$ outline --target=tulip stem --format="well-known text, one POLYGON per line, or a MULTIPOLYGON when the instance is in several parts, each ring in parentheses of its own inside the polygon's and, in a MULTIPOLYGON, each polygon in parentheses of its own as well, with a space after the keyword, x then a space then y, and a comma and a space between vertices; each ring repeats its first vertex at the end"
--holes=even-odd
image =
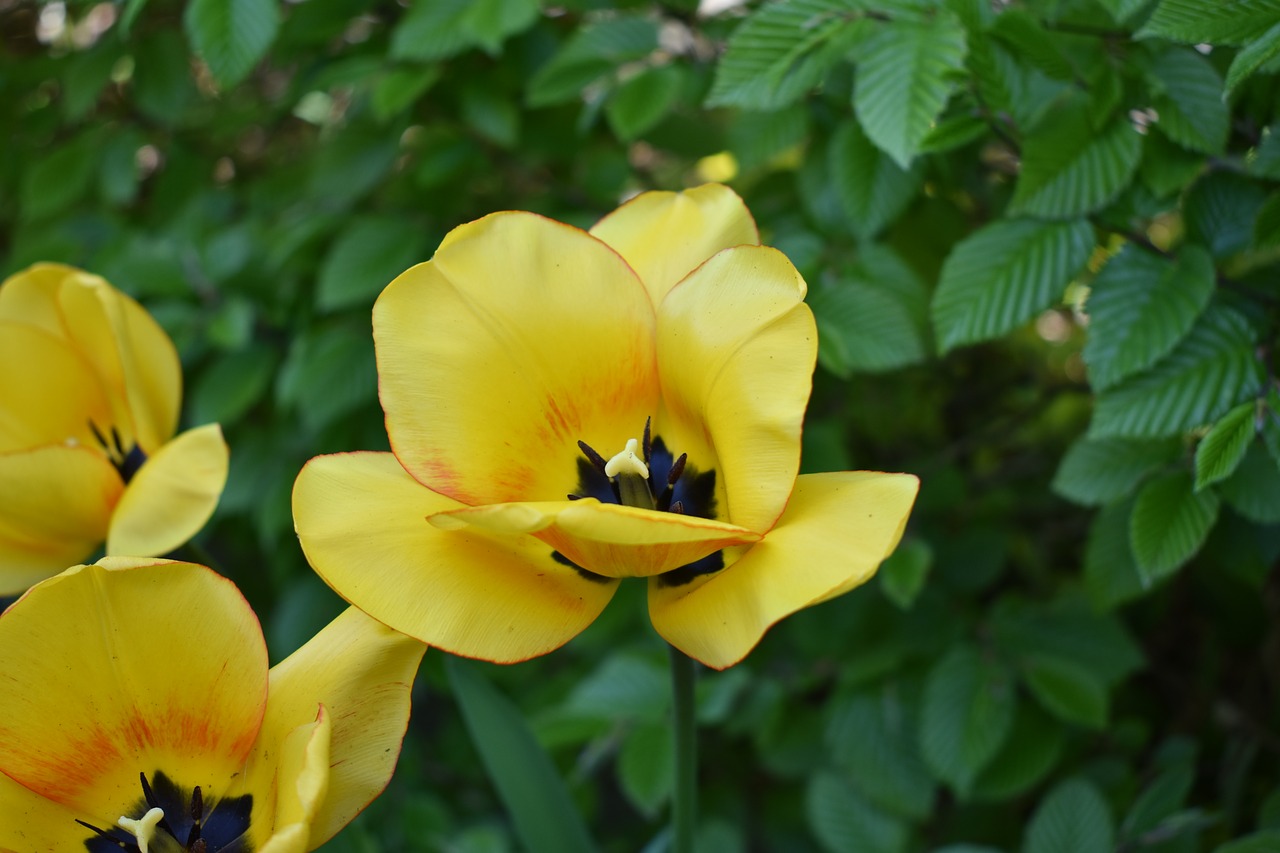
POLYGON ((673 853, 693 853, 696 822, 697 775, 695 664, 693 660, 672 646, 670 650, 674 706, 675 779, 672 810, 673 842, 673 853))

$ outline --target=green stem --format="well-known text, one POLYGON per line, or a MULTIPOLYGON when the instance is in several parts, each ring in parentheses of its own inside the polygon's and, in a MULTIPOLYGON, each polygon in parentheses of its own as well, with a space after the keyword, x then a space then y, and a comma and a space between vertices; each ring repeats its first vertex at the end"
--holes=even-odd
POLYGON ((675 781, 672 813, 674 853, 693 853, 696 823, 697 773, 695 674, 695 662, 673 646, 670 649, 674 704, 675 781))

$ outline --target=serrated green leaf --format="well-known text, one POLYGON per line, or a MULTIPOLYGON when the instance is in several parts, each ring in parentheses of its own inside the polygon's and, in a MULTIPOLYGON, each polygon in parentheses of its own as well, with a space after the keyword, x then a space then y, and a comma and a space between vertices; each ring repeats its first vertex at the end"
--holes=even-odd
POLYGON ((214 76, 222 86, 230 88, 243 80, 266 54, 279 30, 280 16, 277 0, 191 0, 184 14, 184 29, 195 51, 205 62, 214 76))
POLYGON ((1098 396, 1089 434, 1091 438, 1116 437, 1160 437, 1174 435, 1204 425, 1256 392, 1261 381, 1260 368, 1254 356, 1254 333, 1247 320, 1232 308, 1210 306, 1174 350, 1148 371, 1129 378, 1098 396))
POLYGON ((1009 207, 1010 214, 1065 219, 1096 210, 1106 205, 1133 179, 1141 156, 1142 140, 1125 116, 1116 116, 1100 132, 1093 127, 1091 106, 1083 99, 1074 98, 1055 107, 1024 141, 1022 163, 1017 186, 1009 207))
POLYGON ((736 106, 751 110, 775 110, 793 103, 818 83, 860 34, 862 23, 860 16, 866 7, 862 0, 783 0, 763 5, 742 24, 730 38, 726 50, 717 65, 713 86, 706 100, 706 106, 736 106))
POLYGON ((919 150, 920 154, 939 153, 954 150, 986 136, 990 131, 990 125, 982 118, 968 111, 939 121, 928 133, 920 143, 919 150))
POLYGON ((645 816, 653 818, 670 797, 673 785, 675 771, 673 729, 669 723, 653 723, 632 728, 624 737, 618 756, 618 780, 627 799, 645 816))
POLYGON ((326 311, 369 303, 398 275, 414 264, 426 260, 426 236, 416 223, 401 216, 367 216, 354 220, 335 241, 321 264, 316 296, 317 306, 326 311))
POLYGON ((1147 587, 1133 557, 1129 534, 1129 521, 1132 514, 1133 498, 1103 507, 1091 522, 1084 555, 1084 583, 1091 603, 1100 610, 1108 610, 1143 595, 1147 587))
POLYGON ((1086 306, 1090 321, 1083 357, 1089 369, 1090 382, 1097 391, 1104 391, 1123 379, 1150 367, 1170 352, 1189 331, 1206 307, 1215 289, 1215 272, 1212 260, 1204 250, 1194 245, 1185 246, 1175 260, 1162 257, 1131 243, 1109 261, 1093 282, 1086 306))
POLYGON ((375 356, 366 316, 363 323, 312 327, 304 334, 293 338, 276 382, 275 395, 277 402, 296 411, 304 427, 314 433, 361 406, 377 410, 377 377, 375 356))
POLYGON ((1100 4, 1110 13, 1116 22, 1122 24, 1152 1, 1150 0, 1099 0, 1100 4))
POLYGON ((1025 853, 1095 853, 1112 850, 1114 846, 1114 827, 1106 802, 1091 782, 1077 778, 1063 781, 1049 793, 1037 808, 1028 827, 1024 845, 1025 853))
POLYGON ((1232 508, 1245 517, 1260 524, 1272 524, 1280 522, 1280 470, 1263 447, 1257 443, 1253 443, 1248 448, 1242 461, 1231 476, 1217 485, 1217 489, 1223 498, 1232 508))
POLYGON ((891 601, 902 610, 909 610, 922 589, 933 560, 932 549, 924 541, 912 539, 904 541, 884 562, 876 573, 882 590, 891 601))
POLYGON ((1170 575, 1187 562, 1200 550, 1217 518, 1219 503, 1218 496, 1213 491, 1193 492, 1191 476, 1188 472, 1179 471, 1162 476, 1147 483, 1138 494, 1130 521, 1130 541, 1137 567, 1148 586, 1170 575))
POLYGON ((899 20, 878 24, 878 29, 858 50, 854 97, 855 112, 866 134, 877 147, 886 152, 904 169, 908 168, 949 97, 963 66, 966 50, 966 33, 958 19, 949 12, 940 12, 931 19, 923 21, 899 20))
POLYGON ((1065 595, 1048 603, 1029 601, 1010 596, 1001 599, 990 615, 991 631, 1000 647, 1009 656, 1034 656, 1051 657, 1071 661, 1087 669, 1109 687, 1117 683, 1142 666, 1143 658, 1140 650, 1115 615, 1095 612, 1081 597, 1065 595))
POLYGON ((984 659, 977 650, 966 646, 956 648, 934 665, 926 679, 919 734, 921 754, 935 775, 962 795, 966 794, 982 771, 998 753, 1011 731, 1017 705, 1009 672, 1001 665, 984 659))
POLYGON ((1225 172, 1209 172, 1186 192, 1183 202, 1184 219, 1189 240, 1208 247, 1215 259, 1221 260, 1248 249, 1253 239, 1254 224, 1259 210, 1266 199, 1266 192, 1258 183, 1241 175, 1225 172))
POLYGON ((1264 131, 1260 142, 1253 151, 1248 163, 1249 169, 1252 174, 1274 179, 1280 179, 1280 126, 1274 125, 1264 131))
POLYGON ((631 719, 643 722, 656 722, 664 719, 670 704, 670 693, 665 674, 661 668, 647 660, 633 656, 617 655, 608 658, 588 676, 580 680, 564 704, 564 710, 568 713, 581 716, 597 717, 608 720, 631 719))
POLYGON ((825 741, 832 763, 845 772, 855 788, 873 803, 894 815, 920 821, 932 813, 935 785, 918 752, 916 709, 897 692, 887 689, 878 693, 861 693, 851 696, 834 706, 827 725, 825 741))
POLYGON ((940 349, 943 353, 958 346, 999 337, 1037 314, 1058 300, 1074 275, 1085 265, 1094 245, 1093 231, 1086 221, 1054 223, 1020 219, 994 221, 957 244, 943 266, 932 304, 932 315, 940 349))
POLYGON ((1188 44, 1208 43, 1218 45, 1235 45, 1242 44, 1260 35, 1280 19, 1280 0, 1162 0, 1146 23, 1136 34, 1137 38, 1159 37, 1188 44))
POLYGON ((684 76, 676 65, 665 65, 644 70, 619 86, 610 96, 605 105, 605 116, 615 134, 624 141, 630 141, 639 137, 663 119, 677 102, 684 83, 684 76))
POLYGON ((448 58, 474 47, 481 47, 493 56, 507 38, 529 27, 538 18, 539 0, 432 0, 428 2, 411 4, 392 32, 390 58, 400 60, 434 61, 448 58))
POLYGON ((1213 65, 1192 48, 1172 48, 1153 58, 1149 70, 1149 81, 1155 96, 1153 104, 1158 116, 1155 126, 1173 141, 1187 149, 1208 154, 1221 154, 1225 147, 1229 128, 1229 111, 1223 100, 1223 82, 1213 65))
POLYGON ((1056 765, 1066 742, 1066 730, 1060 723, 1050 717, 1035 703, 1024 702, 1019 704, 1013 728, 1005 744, 979 776, 971 792, 973 799, 988 802, 1006 800, 1024 793, 1034 787, 1050 773, 1056 765))
POLYGON ((1220 845, 1215 848, 1213 853, 1276 853, 1280 848, 1280 831, 1274 830, 1268 830, 1255 833, 1220 845))
POLYGON ((824 848, 832 853, 845 853, 849 851, 865 851, 869 853, 906 853, 909 829, 905 823, 882 812, 864 798, 843 775, 823 770, 813 777, 806 788, 805 807, 809 826, 824 848))
POLYGON ((1184 765, 1167 770, 1155 779, 1139 796, 1131 807, 1122 824, 1120 833, 1121 839, 1135 841, 1158 826, 1163 820, 1182 808, 1190 791, 1195 775, 1193 767, 1184 765))
POLYGON ((995 20, 989 31, 996 38, 1010 47, 1014 54, 1053 78, 1068 80, 1076 75, 1070 60, 1060 47, 1059 41, 1050 35, 1033 15, 1019 8, 1006 8, 995 20))
POLYGON ((1022 667, 1029 689, 1045 709, 1064 721, 1095 729, 1105 726, 1108 716, 1109 698, 1106 685, 1089 670, 1071 661, 1051 656, 1028 656, 1022 667))
POLYGON ((619 65, 644 58, 658 48, 658 27, 654 21, 644 17, 620 16, 583 25, 531 78, 527 91, 527 99, 530 106, 541 107, 580 99, 584 88, 602 77, 615 73, 619 65))
POLYGON ((1221 418, 1197 445, 1195 457, 1195 490, 1199 491, 1209 485, 1227 477, 1238 467, 1255 433, 1255 422, 1256 404, 1250 401, 1231 410, 1221 418))
POLYGON ((1253 249, 1266 249, 1280 246, 1280 193, 1274 193, 1266 199, 1259 209, 1254 224, 1252 245, 1253 249))
POLYGON ((1224 94, 1229 97, 1242 82, 1264 65, 1280 54, 1280 20, 1254 40, 1250 40, 1235 56, 1228 70, 1224 94))
POLYGON ((527 849, 588 853, 594 847, 564 784, 547 754, 534 738, 520 710, 482 676, 479 665, 450 656, 446 661, 449 682, 472 740, 501 799, 513 821, 518 835, 527 849))
POLYGON ((898 217, 913 199, 922 180, 923 172, 918 166, 907 169, 902 168, 868 139, 856 120, 846 120, 832 137, 828 153, 832 180, 853 231, 861 240, 870 240, 898 217))
POLYGON ((1086 436, 1077 440, 1064 455, 1052 483, 1054 493, 1080 504, 1096 506, 1109 503, 1130 493, 1145 476, 1157 468, 1175 460, 1182 450, 1178 441, 1152 441, 1121 439, 1094 439, 1086 436))

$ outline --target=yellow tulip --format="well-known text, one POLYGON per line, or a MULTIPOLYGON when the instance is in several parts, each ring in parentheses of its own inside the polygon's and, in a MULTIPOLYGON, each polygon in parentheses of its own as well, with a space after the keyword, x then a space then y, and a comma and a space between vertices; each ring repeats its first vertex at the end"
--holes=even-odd
POLYGON ((38 264, 0 283, 0 596, 12 595, 86 557, 105 541, 107 554, 159 555, 177 548, 198 532, 213 512, 227 477, 228 451, 217 424, 196 428, 175 437, 181 399, 181 369, 173 343, 143 308, 98 276, 59 264, 38 264))
POLYGON ((0 617, 0 667, 5 683, 0 693, 0 852, 49 853, 88 849, 92 853, 198 851, 300 853, 320 846, 354 818, 388 784, 408 721, 410 686, 425 647, 350 608, 294 654, 269 670, 261 625, 233 583, 202 566, 151 559, 107 557, 93 565, 74 567, 33 587, 0 617))
POLYGON ((856 472, 798 476, 802 422, 816 356, 817 334, 802 278, 782 253, 760 245, 754 222, 740 198, 724 186, 708 185, 683 193, 644 193, 586 232, 527 212, 497 213, 451 231, 431 261, 409 269, 383 290, 373 316, 381 399, 393 454, 357 453, 317 457, 304 466, 293 491, 295 526, 312 567, 342 596, 386 624, 453 653, 501 662, 526 659, 561 646, 598 616, 623 577, 648 577, 650 617, 659 633, 683 653, 720 669, 741 660, 776 620, 864 583, 899 542, 919 483, 912 475, 856 472))

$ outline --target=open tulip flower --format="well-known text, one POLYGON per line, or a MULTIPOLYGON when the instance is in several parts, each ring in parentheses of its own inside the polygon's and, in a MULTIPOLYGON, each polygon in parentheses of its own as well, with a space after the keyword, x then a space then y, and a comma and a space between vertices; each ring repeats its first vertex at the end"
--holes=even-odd
POLYGON ((271 671, 259 622, 233 583, 200 565, 108 556, 95 565, 77 566, 34 586, 0 617, 0 852, 49 853, 70 851, 156 853, 300 853, 320 846, 353 818, 385 787, 394 769, 408 720, 410 686, 425 647, 351 608, 271 671))
POLYGON ((755 224, 739 197, 723 186, 708 185, 683 193, 646 193, 630 201, 587 232, 531 213, 502 211, 449 232, 431 261, 408 269, 385 289, 372 312, 380 391, 392 452, 336 454, 310 460, 295 483, 293 517, 311 566, 341 595, 387 625, 459 655, 509 663, 551 651, 584 629, 606 605, 622 577, 648 577, 650 617, 659 634, 685 654, 719 669, 740 661, 777 619, 853 588, 868 579, 900 540, 919 482, 911 475, 862 472, 798 475, 803 414, 810 392, 818 339, 802 278, 782 253, 760 245, 755 224))
POLYGON ((13 595, 87 557, 105 541, 107 553, 151 556, 171 552, 196 534, 212 514, 227 478, 228 452, 217 424, 196 428, 174 437, 181 399, 181 367, 172 341, 141 306, 99 277, 63 265, 38 264, 0 283, 0 596, 13 595))

